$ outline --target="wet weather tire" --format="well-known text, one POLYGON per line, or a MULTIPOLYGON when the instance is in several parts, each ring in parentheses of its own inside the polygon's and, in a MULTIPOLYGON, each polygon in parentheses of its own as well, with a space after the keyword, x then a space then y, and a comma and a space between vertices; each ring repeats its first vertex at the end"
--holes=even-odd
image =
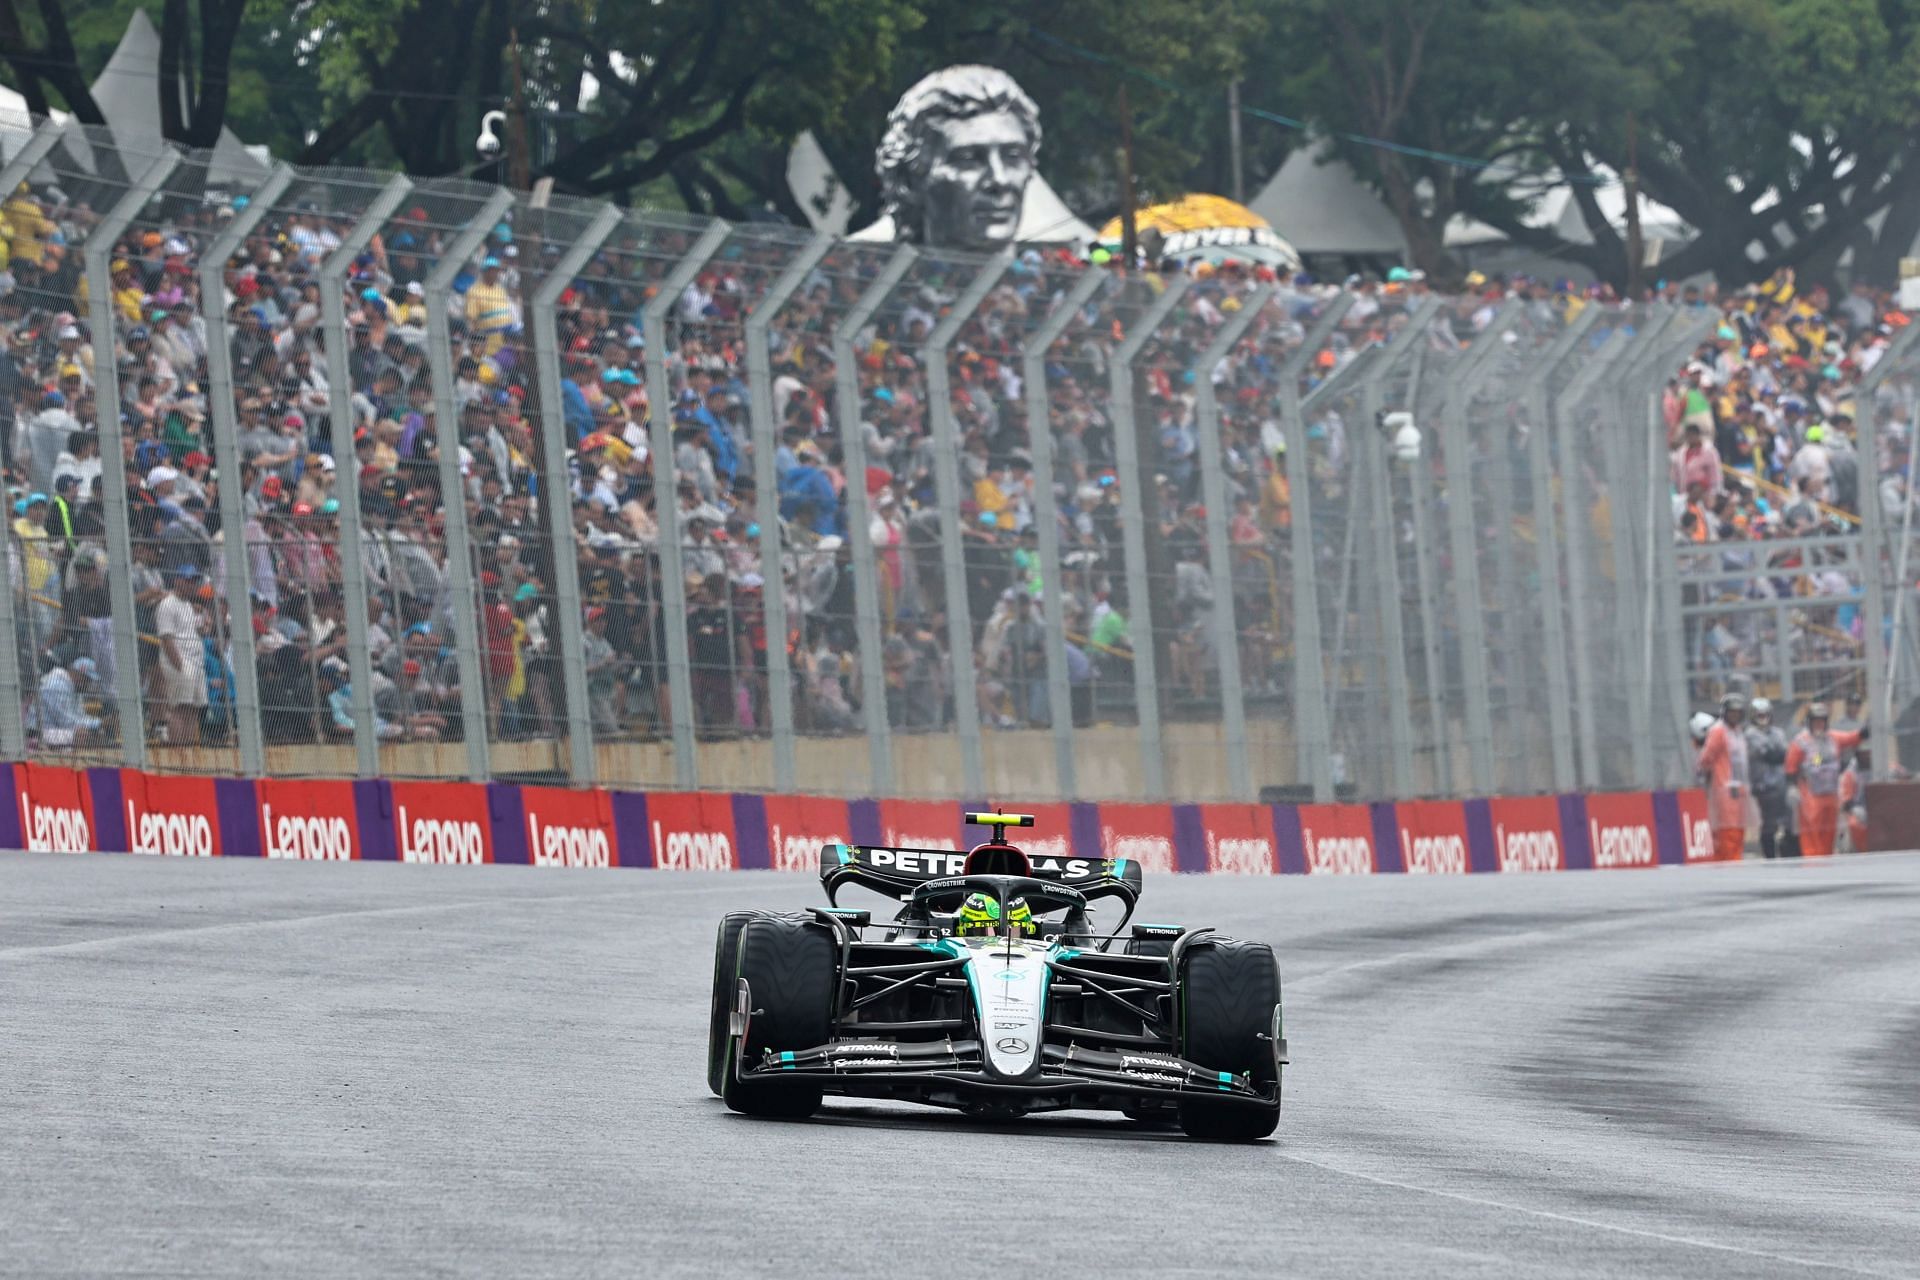
POLYGON ((721 1097, 723 1079, 726 1072, 729 1034, 729 1018, 735 987, 738 943, 741 931, 749 921, 763 914, 755 911, 735 911, 727 914, 720 923, 716 940, 707 1065, 707 1078, 711 1093, 721 1097))
MULTIPOLYGON (((735 1049, 748 1064, 758 1064, 766 1050, 786 1051, 818 1047, 829 1040, 838 951, 826 927, 790 918, 761 917, 747 921, 739 934, 735 975, 748 983, 753 1011, 746 1034, 735 1049)), ((818 1082, 778 1080, 738 1081, 731 1060, 722 1071, 721 1095, 731 1109, 748 1115, 799 1118, 811 1115, 821 1104, 824 1089, 818 1082)))
POLYGON ((1272 1103, 1258 1106, 1199 1098, 1184 1099, 1180 1106, 1180 1124, 1190 1137, 1217 1140, 1245 1141, 1268 1137, 1278 1125, 1280 1073, 1270 1038, 1275 1008, 1282 998, 1278 965, 1269 946, 1223 938, 1189 950, 1183 959, 1180 998, 1183 1056, 1200 1067, 1249 1076, 1256 1089, 1273 1095, 1272 1103))

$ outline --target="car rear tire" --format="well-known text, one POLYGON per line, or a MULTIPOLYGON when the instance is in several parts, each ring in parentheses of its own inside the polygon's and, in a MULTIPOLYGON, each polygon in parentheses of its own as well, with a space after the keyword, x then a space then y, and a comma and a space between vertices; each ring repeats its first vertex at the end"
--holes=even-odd
POLYGON ((720 923, 716 940, 707 1065, 707 1078, 711 1092, 717 1097, 722 1095, 722 1083, 728 1067, 727 1056, 729 1045, 729 1017, 733 1001, 739 936, 746 923, 764 913, 754 911, 737 911, 726 914, 720 923))
POLYGON ((728 1038, 730 1053, 722 1068, 721 1095, 729 1108, 747 1115, 802 1119, 817 1110, 823 1098, 823 1085, 803 1080, 737 1080, 731 1053, 738 1052, 748 1063, 758 1063, 767 1050, 809 1049, 825 1044, 829 1038, 839 952, 828 929, 818 924, 787 918, 761 916, 746 921, 738 937, 735 977, 747 981, 754 1011, 745 1036, 738 1043, 728 1038))
POLYGON ((1281 997, 1280 974, 1270 946, 1223 938, 1190 949, 1184 957, 1180 994, 1183 1057, 1204 1068, 1249 1076, 1256 1088, 1274 1095, 1272 1103, 1260 1106, 1202 1098, 1184 1098, 1180 1105, 1180 1125, 1190 1137, 1228 1141, 1251 1141, 1269 1136, 1279 1124, 1280 1073, 1271 1039, 1275 1008, 1281 997))

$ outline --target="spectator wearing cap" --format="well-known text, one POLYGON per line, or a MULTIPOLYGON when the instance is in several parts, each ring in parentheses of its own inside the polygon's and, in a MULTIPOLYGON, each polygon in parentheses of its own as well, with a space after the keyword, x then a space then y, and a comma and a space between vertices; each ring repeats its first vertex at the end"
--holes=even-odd
POLYGON ((67 393, 56 389, 43 395, 39 412, 19 427, 22 438, 15 441, 14 454, 16 461, 25 459, 28 483, 33 488, 44 492, 52 487, 55 466, 69 439, 81 429, 81 424, 70 411, 67 393))
POLYGON ((199 745, 201 714, 209 699, 196 599, 201 577, 200 570, 191 563, 173 566, 168 594, 155 607, 155 627, 160 646, 159 660, 156 666, 156 692, 165 712, 169 745, 199 745))
POLYGON ((45 527, 49 502, 46 493, 34 492, 13 503, 13 532, 18 541, 22 582, 26 590, 33 635, 43 640, 52 633, 55 614, 59 606, 59 561, 45 527))
POLYGON ((41 677, 35 709, 41 744, 47 747, 65 747, 89 745, 100 737, 102 720, 86 711, 81 698, 97 678, 97 666, 91 658, 79 655, 64 665, 55 664, 41 677))
POLYGON ((483 353, 490 357, 502 348, 507 331, 516 323, 516 311, 510 295, 501 278, 501 264, 498 258, 490 255, 483 259, 479 278, 468 288, 463 311, 469 331, 482 345, 483 353))

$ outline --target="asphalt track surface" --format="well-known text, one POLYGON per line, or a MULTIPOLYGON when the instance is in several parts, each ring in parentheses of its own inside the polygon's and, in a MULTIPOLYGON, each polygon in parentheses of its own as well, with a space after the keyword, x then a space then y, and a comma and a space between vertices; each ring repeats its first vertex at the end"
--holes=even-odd
POLYGON ((987 1126, 939 1112, 840 1102, 809 1123, 746 1120, 707 1095, 702 1074, 712 928, 726 907, 790 907, 818 896, 802 877, 0 855, 0 1275, 912 1275, 952 1271, 1026 1275, 1782 1276, 1920 1274, 1920 854, 1694 869, 1510 877, 1149 881, 1148 913, 1276 941, 1288 981, 1286 1107, 1277 1139, 1252 1146, 1199 1144, 1091 1115, 987 1126))

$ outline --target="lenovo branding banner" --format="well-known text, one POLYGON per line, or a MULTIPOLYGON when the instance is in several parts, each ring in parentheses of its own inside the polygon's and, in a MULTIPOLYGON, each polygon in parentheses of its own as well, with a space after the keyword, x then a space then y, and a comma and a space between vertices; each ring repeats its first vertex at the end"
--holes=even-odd
POLYGON ((645 808, 650 866, 674 870, 732 870, 738 867, 733 797, 725 793, 648 793, 645 808))
POLYGON ((15 792, 14 810, 19 824, 18 847, 35 852, 89 852, 105 847, 97 841, 89 787, 80 771, 22 762, 11 766, 15 792))
POLYGON ((962 805, 946 802, 883 800, 878 802, 879 844, 898 847, 938 850, 963 850, 962 805))
MULTIPOLYGON (((963 812, 979 804, 714 793, 633 793, 500 784, 213 779, 104 768, 80 770, 20 763, 0 766, 13 785, 13 804, 0 819, 0 846, 67 853, 96 850, 193 857, 238 856, 331 861, 374 859, 473 865, 497 862, 568 868, 652 867, 671 870, 769 869, 813 873, 821 845, 839 841, 958 851, 987 837, 962 825, 963 812)), ((1704 792, 1693 791, 1330 805, 1079 803, 1030 806, 1037 826, 1009 832, 1009 838, 1039 858, 1130 858, 1153 874, 1446 874, 1634 868, 1713 861, 1704 792)))
POLYGON ((485 788, 474 784, 426 782, 393 782, 390 787, 396 857, 402 862, 462 865, 477 865, 494 861, 492 824, 485 788))
POLYGON ((1300 866, 1308 874, 1372 874, 1378 867, 1372 811, 1366 805, 1301 805, 1296 808, 1300 866))
MULTIPOLYGON (((1703 789, 1690 789, 1668 794, 1656 794, 1656 819, 1663 816, 1661 812, 1670 802, 1675 810, 1678 829, 1677 843, 1681 856, 1676 861, 1685 863, 1716 862, 1713 834, 1710 826, 1707 794, 1703 789)), ((1671 842, 1663 830, 1660 851, 1665 854, 1671 842)))
POLYGON ((1491 821, 1495 865, 1501 873, 1560 871, 1567 866, 1559 800, 1555 797, 1529 797, 1486 801, 1491 821))
POLYGON ((260 853, 265 858, 331 861, 357 860, 363 856, 360 838, 361 829, 353 783, 342 781, 297 781, 264 778, 255 784, 260 853))
POLYGON ((1396 834, 1403 870, 1410 874, 1466 874, 1469 870, 1469 838, 1465 806, 1459 801, 1422 801, 1393 804, 1396 834))
POLYGON ((119 770, 121 808, 124 812, 127 852, 168 856, 211 857, 222 853, 219 807, 213 778, 148 775, 137 770, 119 770))
POLYGON ((1100 855, 1107 858, 1128 858, 1139 862, 1145 872, 1167 874, 1177 870, 1173 806, 1164 805, 1119 803, 1099 805, 1100 855))
POLYGON ((1271 806, 1207 804, 1190 807, 1197 813, 1205 861, 1196 869, 1215 874, 1273 875, 1279 872, 1278 849, 1271 806))
POLYGON ((1589 795, 1585 797, 1586 831, 1593 867, 1597 869, 1633 869, 1654 867, 1659 863, 1652 796, 1647 793, 1589 795))
POLYGON ((848 806, 845 801, 793 796, 767 796, 763 801, 771 868, 782 871, 818 872, 819 850, 823 844, 851 842, 848 806))
POLYGON ((527 864, 539 867, 606 868, 620 865, 617 836, 610 793, 535 786, 518 787, 520 806, 519 833, 524 836, 527 864))

